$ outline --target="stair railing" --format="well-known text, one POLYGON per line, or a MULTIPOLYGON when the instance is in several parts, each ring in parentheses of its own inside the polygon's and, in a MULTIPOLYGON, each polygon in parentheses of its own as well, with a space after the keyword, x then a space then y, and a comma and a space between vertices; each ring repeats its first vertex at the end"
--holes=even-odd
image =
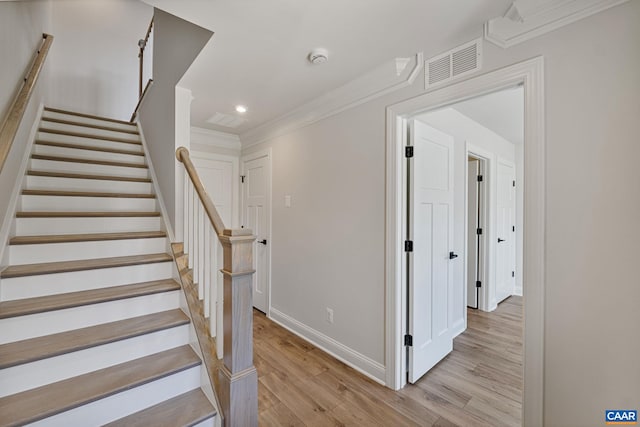
POLYGON ((218 344, 222 341, 222 351, 220 355, 220 345, 216 346, 217 358, 222 358, 223 363, 217 365, 217 378, 210 378, 219 399, 225 427, 257 426, 257 373, 253 363, 253 311, 252 304, 253 258, 253 245, 256 238, 249 229, 227 229, 202 183, 185 147, 179 147, 176 152, 176 158, 184 165, 183 224, 184 253, 188 255, 193 283, 197 285, 199 297, 203 303, 205 318, 208 314, 210 331, 218 344), (222 284, 217 278, 218 267, 222 277, 222 284), (222 316, 218 315, 222 304, 222 316))
POLYGON ((38 49, 32 65, 19 91, 13 101, 5 119, 0 128, 0 171, 1 171, 13 144, 15 137, 36 84, 51 45, 53 41, 53 36, 48 34, 43 34, 43 40, 41 45, 38 49))
POLYGON ((138 56, 139 60, 139 91, 138 95, 139 99, 143 97, 143 90, 144 68, 144 53, 147 46, 151 37, 154 24, 154 19, 152 18, 147 29, 147 31, 144 38, 138 41, 139 52, 138 56))

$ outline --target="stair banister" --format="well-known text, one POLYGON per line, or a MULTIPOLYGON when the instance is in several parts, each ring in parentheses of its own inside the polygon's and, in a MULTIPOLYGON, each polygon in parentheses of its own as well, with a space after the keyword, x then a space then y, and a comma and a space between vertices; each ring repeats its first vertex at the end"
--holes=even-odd
POLYGON ((28 73, 20 90, 14 99, 5 119, 0 128, 0 171, 1 171, 9 153, 17 132, 21 121, 43 66, 54 37, 48 34, 43 34, 43 39, 42 44, 37 51, 35 59, 28 73))
MULTIPOLYGON (((216 270, 210 266, 217 265, 216 256, 211 253, 211 241, 217 238, 222 247, 222 296, 222 328, 216 324, 216 319, 211 319, 211 335, 216 328, 223 331, 223 364, 217 363, 217 378, 211 378, 220 402, 224 426, 241 427, 258 426, 257 372, 253 364, 253 317, 252 290, 254 270, 253 265, 253 246, 256 238, 249 229, 227 229, 214 204, 206 191, 190 158, 189 152, 184 146, 176 149, 176 158, 183 164, 186 173, 184 199, 184 253, 189 252, 189 266, 193 266, 192 272, 193 282, 198 284, 200 299, 204 301, 204 310, 211 309, 210 316, 217 317, 214 301, 218 292, 214 290, 216 270)), ((215 341, 220 343, 220 335, 215 341)))

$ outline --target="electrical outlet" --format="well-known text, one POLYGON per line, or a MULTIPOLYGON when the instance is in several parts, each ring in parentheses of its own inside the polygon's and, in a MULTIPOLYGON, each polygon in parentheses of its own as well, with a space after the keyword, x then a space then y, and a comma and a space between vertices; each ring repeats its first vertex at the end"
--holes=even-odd
POLYGON ((333 309, 329 308, 326 308, 326 321, 331 324, 335 323, 334 322, 334 314, 333 309))

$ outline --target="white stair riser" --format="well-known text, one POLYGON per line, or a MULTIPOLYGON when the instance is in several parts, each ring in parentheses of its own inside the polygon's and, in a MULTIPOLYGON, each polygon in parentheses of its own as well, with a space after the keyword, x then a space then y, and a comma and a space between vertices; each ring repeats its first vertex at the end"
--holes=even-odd
POLYGON ((149 173, 148 168, 128 167, 82 163, 48 160, 30 159, 30 169, 35 170, 51 172, 60 172, 75 173, 105 175, 140 178, 149 178, 149 173))
POLYGON ((193 427, 214 427, 216 418, 214 417, 212 417, 210 418, 192 426, 193 427))
POLYGON ((157 263, 81 271, 0 279, 0 300, 4 301, 88 290, 172 278, 173 270, 172 262, 157 263))
MULTIPOLYGON (((73 143, 85 147, 90 147, 108 149, 118 149, 138 152, 143 153, 144 151, 142 145, 138 144, 122 143, 123 142, 95 139, 82 138, 73 143)), ((46 136, 37 140, 40 140, 50 142, 72 143, 69 137, 65 138, 62 135, 46 134, 46 136)))
POLYGON ((115 255, 120 256, 141 255, 153 253, 161 253, 167 250, 167 238, 144 238, 142 239, 130 239, 99 241, 92 241, 23 245, 10 245, 9 250, 9 259, 11 265, 33 264, 38 263, 66 261, 111 257, 115 255))
POLYGON ((143 212, 152 212, 156 211, 156 198, 133 198, 99 197, 61 196, 29 195, 23 195, 21 198, 21 209, 24 211, 40 211, 63 212, 69 211, 76 212, 98 211, 103 212, 120 212, 124 211, 143 212))
POLYGON ((83 159, 99 160, 130 163, 135 164, 145 164, 145 160, 144 156, 129 154, 114 153, 94 150, 87 150, 76 148, 59 147, 40 144, 35 144, 33 153, 43 155, 65 157, 83 159))
POLYGON ((100 141, 109 142, 116 145, 111 145, 112 147, 122 149, 138 149, 142 146, 136 141, 127 139, 121 140, 119 137, 117 140, 109 139, 93 138, 90 136, 75 136, 53 133, 39 131, 36 136, 36 140, 67 143, 83 145, 90 145, 100 143, 100 141))
POLYGON ((0 319, 0 344, 8 343, 97 325, 178 308, 179 304, 179 290, 162 293, 131 298, 53 311, 15 317, 0 319))
POLYGON ((158 404, 164 401, 200 387, 199 377, 200 365, 192 368, 122 392, 54 416, 29 425, 40 427, 99 426, 158 404))
POLYGON ((44 120, 40 124, 40 128, 53 129, 68 132, 88 134, 93 135, 126 139, 136 141, 140 141, 139 135, 125 132, 114 131, 81 126, 71 125, 52 122, 44 120))
POLYGON ((152 184, 147 182, 139 182, 73 178, 65 178, 41 176, 34 176, 28 175, 26 182, 26 189, 33 189, 55 190, 66 191, 86 191, 109 192, 138 193, 136 194, 152 194, 153 190, 152 184))
MULTIPOLYGON (((135 130, 137 129, 135 125, 123 124, 104 120, 88 118, 67 114, 48 111, 43 111, 43 117, 56 119, 70 121, 78 123, 83 123, 93 125, 103 126, 121 129, 130 130, 135 130)), ((51 123, 49 122, 43 122, 46 123, 51 123)))
POLYGON ((65 234, 103 233, 114 232, 161 231, 161 217, 97 217, 95 218, 16 218, 16 235, 23 236, 65 234))
POLYGON ((188 324, 168 329, 102 345, 0 370, 0 397, 20 392, 105 368, 180 346, 188 344, 188 324))

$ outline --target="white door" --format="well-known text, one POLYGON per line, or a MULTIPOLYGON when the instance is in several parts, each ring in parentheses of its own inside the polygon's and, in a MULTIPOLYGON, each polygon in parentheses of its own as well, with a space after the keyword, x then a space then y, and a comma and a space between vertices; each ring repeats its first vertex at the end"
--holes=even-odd
POLYGON ((197 157, 193 157, 193 162, 195 166, 207 192, 212 200, 226 227, 232 227, 233 209, 233 160, 219 160, 197 157))
POLYGON ((467 266, 467 306, 474 308, 478 308, 478 290, 476 283, 479 279, 478 271, 479 265, 479 236, 476 231, 479 227, 479 186, 478 177, 480 174, 480 161, 477 159, 469 159, 467 177, 468 184, 467 209, 468 226, 467 237, 467 256, 466 260, 467 266))
POLYGON ((268 306, 270 267, 270 249, 271 245, 270 236, 270 184, 271 180, 270 159, 268 154, 256 156, 243 158, 242 163, 242 191, 243 195, 242 212, 242 227, 251 229, 257 238, 254 244, 254 268, 256 272, 253 276, 253 307, 267 314, 268 306))
POLYGON ((411 121, 410 126, 411 141, 414 148, 414 157, 409 160, 409 208, 409 238, 413 243, 413 251, 409 253, 409 333, 412 337, 412 344, 409 348, 409 382, 414 383, 451 351, 453 344, 450 321, 451 301, 453 281, 453 264, 457 260, 449 258, 453 255, 453 156, 454 142, 452 137, 417 121, 411 121))
POLYGON ((496 299, 497 303, 514 294, 515 290, 515 212, 515 169, 513 165, 498 161, 497 170, 497 239, 496 262, 496 299))

